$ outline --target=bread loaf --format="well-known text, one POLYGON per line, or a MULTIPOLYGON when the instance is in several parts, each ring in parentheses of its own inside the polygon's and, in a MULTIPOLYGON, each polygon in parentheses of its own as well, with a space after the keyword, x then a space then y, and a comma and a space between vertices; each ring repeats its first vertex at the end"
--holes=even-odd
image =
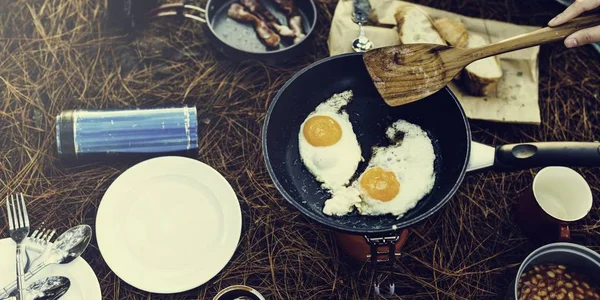
MULTIPOLYGON (((470 64, 464 69, 464 73, 462 75, 463 82, 465 87, 469 93, 475 96, 485 96, 495 92, 497 84, 500 80, 503 74, 498 57, 494 56, 478 60, 470 64)), ((468 43, 468 48, 473 48, 486 45, 489 43, 482 36, 474 34, 469 34, 468 43)))
POLYGON ((398 8, 394 16, 397 22, 397 28, 399 35, 400 42, 403 44, 425 43, 446 45, 446 43, 434 27, 432 21, 426 12, 415 6, 409 5, 398 8))
POLYGON ((465 26, 459 19, 443 18, 438 19, 434 20, 433 24, 443 39, 451 45, 451 46, 461 48, 466 48, 468 45, 468 32, 465 26))
MULTIPOLYGON (((458 19, 440 18, 433 21, 434 26, 439 33, 442 38, 452 46, 460 48, 466 48, 468 45, 468 32, 464 24, 458 19)), ((453 79, 459 81, 461 77, 461 71, 453 79)))

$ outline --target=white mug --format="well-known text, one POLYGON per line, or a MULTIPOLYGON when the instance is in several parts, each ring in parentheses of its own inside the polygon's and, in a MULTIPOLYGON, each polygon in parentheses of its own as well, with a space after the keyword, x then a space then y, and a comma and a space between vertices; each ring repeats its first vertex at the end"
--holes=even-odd
POLYGON ((570 233, 569 224, 585 217, 591 209, 593 200, 591 189, 585 179, 578 173, 570 168, 554 166, 544 168, 537 173, 530 188, 519 199, 517 211, 519 222, 524 230, 535 236, 542 237, 548 237, 565 241, 570 240, 570 233))

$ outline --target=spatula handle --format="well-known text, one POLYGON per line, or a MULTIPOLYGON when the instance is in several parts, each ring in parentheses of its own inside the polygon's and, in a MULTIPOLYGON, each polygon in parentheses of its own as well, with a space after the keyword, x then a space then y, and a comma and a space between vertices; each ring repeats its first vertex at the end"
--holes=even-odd
POLYGON ((576 18, 564 24, 553 27, 547 27, 528 33, 517 36, 492 44, 477 48, 470 49, 473 61, 483 58, 504 53, 544 44, 561 40, 573 33, 582 29, 600 25, 600 14, 592 14, 592 15, 576 18))

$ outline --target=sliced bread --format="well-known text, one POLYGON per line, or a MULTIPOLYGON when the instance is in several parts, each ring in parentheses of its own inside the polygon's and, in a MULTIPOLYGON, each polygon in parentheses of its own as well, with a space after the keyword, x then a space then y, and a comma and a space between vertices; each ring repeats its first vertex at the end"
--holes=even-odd
MULTIPOLYGON (((466 48, 468 45, 468 32, 464 24, 458 19, 444 18, 440 18, 433 21, 434 26, 440 34, 441 37, 452 46, 460 48, 466 48)), ((457 81, 461 79, 461 71, 453 78, 457 81)))
POLYGON ((447 18, 440 18, 435 20, 434 20, 433 24, 443 39, 447 42, 452 46, 460 48, 466 48, 468 45, 468 32, 464 24, 459 19, 447 18))
MULTIPOLYGON (((478 60, 468 65, 464 70, 462 77, 464 85, 469 93, 475 96, 486 96, 493 92, 495 92, 497 84, 500 80, 503 74, 499 60, 496 56, 478 60)), ((468 48, 473 48, 489 44, 484 37, 474 34, 469 34, 468 43, 468 48)))
POLYGON ((425 43, 446 45, 446 43, 434 27, 431 19, 426 12, 415 6, 411 5, 406 5, 398 8, 394 16, 397 22, 397 28, 399 35, 400 42, 403 44, 425 43))

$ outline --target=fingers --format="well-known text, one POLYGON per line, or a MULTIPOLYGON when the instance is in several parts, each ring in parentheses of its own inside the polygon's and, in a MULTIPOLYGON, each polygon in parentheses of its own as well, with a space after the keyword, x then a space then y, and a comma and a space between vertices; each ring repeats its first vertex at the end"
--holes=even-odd
POLYGON ((571 48, 592 43, 596 42, 600 42, 600 26, 594 26, 596 27, 587 28, 576 32, 572 34, 565 39, 565 45, 567 48, 571 48))
POLYGON ((562 24, 578 16, 587 11, 592 10, 600 6, 600 0, 577 0, 567 8, 561 13, 551 20, 548 24, 550 26, 557 26, 562 24))

